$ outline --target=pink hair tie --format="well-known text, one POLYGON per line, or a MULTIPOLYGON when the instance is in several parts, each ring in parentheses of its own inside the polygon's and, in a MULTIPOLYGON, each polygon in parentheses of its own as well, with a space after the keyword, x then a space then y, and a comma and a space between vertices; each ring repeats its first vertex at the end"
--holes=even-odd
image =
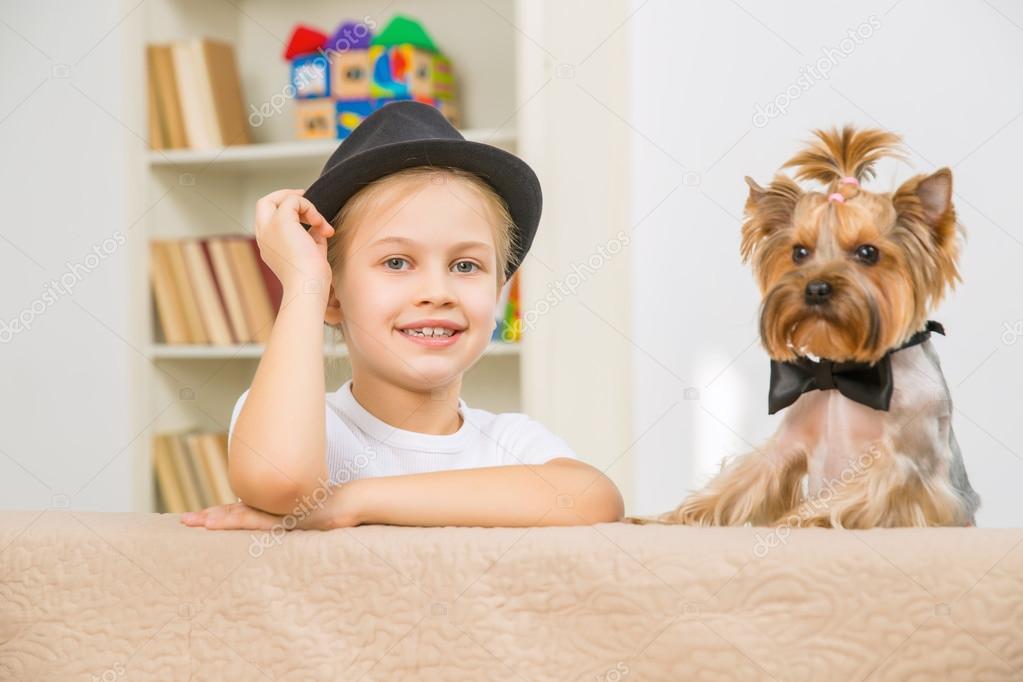
POLYGON ((859 181, 854 177, 850 176, 846 176, 839 181, 843 184, 849 184, 859 187, 859 181))
POLYGON ((840 193, 836 192, 829 195, 828 200, 830 202, 845 203, 845 197, 840 193))

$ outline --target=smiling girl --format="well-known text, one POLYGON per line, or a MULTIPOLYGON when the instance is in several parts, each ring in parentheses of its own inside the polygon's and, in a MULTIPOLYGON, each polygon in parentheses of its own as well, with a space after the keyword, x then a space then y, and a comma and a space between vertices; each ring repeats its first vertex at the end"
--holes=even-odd
POLYGON ((238 398, 229 427, 229 477, 240 502, 182 515, 184 524, 214 529, 335 528, 362 524, 508 526, 578 525, 620 520, 624 508, 619 490, 602 472, 581 461, 563 440, 523 413, 495 414, 468 406, 460 397, 463 374, 484 354, 496 324, 494 310, 502 288, 529 249, 540 217, 540 187, 533 171, 517 157, 485 144, 466 141, 433 107, 416 102, 393 102, 368 117, 332 155, 319 179, 307 190, 279 190, 258 200, 255 232, 262 257, 282 282, 285 299, 250 387, 238 398), (324 393, 323 323, 340 330, 346 343, 353 376, 334 393, 324 393))

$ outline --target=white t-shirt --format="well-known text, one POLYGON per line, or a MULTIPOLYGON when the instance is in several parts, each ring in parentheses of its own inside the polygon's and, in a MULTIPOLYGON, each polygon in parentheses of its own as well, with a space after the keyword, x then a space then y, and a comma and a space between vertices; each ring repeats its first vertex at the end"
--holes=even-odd
MULTIPOLYGON (((330 484, 341 484, 356 479, 447 470, 519 464, 538 465, 558 457, 579 458, 563 440, 549 431, 540 423, 521 413, 494 414, 485 410, 469 408, 460 397, 459 410, 464 422, 456 433, 445 435, 426 434, 396 428, 382 421, 365 409, 351 394, 350 379, 335 392, 326 394, 326 456, 330 484)), ((248 388, 242 393, 233 409, 228 434, 230 438, 242 406, 249 392, 248 388)))

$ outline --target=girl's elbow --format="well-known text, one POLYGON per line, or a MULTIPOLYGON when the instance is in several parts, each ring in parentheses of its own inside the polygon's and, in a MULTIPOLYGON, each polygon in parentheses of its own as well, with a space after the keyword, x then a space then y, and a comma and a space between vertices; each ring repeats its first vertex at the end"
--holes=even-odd
POLYGON ((568 458, 559 458, 550 462, 558 466, 563 466, 584 470, 585 487, 580 502, 580 513, 589 524, 620 521, 624 514, 624 500, 618 488, 613 481, 597 468, 585 462, 568 458))
POLYGON ((229 466, 229 482, 233 491, 243 503, 251 507, 274 514, 283 515, 290 513, 303 493, 301 487, 291 478, 279 472, 269 469, 258 471, 237 465, 229 466))
POLYGON ((620 521, 624 515, 624 500, 617 486, 610 479, 606 479, 598 484, 593 487, 597 488, 589 505, 589 511, 592 519, 591 523, 608 523, 620 521))
POLYGON ((314 496, 319 488, 328 488, 328 473, 325 460, 317 467, 285 468, 282 462, 302 462, 303 458, 297 455, 284 455, 272 462, 265 456, 245 447, 241 444, 232 443, 228 459, 228 478, 233 491, 245 504, 276 514, 290 513, 296 502, 306 496, 314 496))

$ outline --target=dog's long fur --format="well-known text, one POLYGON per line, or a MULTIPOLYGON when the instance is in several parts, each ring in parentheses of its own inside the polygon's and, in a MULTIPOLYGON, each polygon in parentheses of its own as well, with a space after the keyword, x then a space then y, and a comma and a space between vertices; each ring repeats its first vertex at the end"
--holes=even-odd
MULTIPOLYGON (((770 357, 781 362, 806 357, 874 364, 924 327, 928 314, 960 279, 957 264, 961 231, 952 202, 952 175, 948 167, 907 179, 894 193, 869 192, 861 185, 874 177, 874 163, 885 157, 905 158, 898 136, 886 130, 846 128, 814 131, 815 139, 782 166, 794 169, 794 179, 779 172, 765 189, 749 178, 740 252, 743 261, 750 264, 762 295, 759 336, 770 357), (829 284, 826 300, 811 300, 806 291, 808 282, 829 284), (805 191, 795 180, 821 183, 823 191, 805 191)), ((628 521, 712 525, 806 525, 860 528, 887 526, 973 525, 980 498, 970 485, 951 425, 951 401, 936 353, 930 340, 891 354, 895 387, 889 411, 875 410, 848 399, 835 390, 810 391, 785 410, 779 430, 761 449, 722 462, 720 472, 702 489, 689 495, 676 509, 653 518, 629 517, 628 521)))

